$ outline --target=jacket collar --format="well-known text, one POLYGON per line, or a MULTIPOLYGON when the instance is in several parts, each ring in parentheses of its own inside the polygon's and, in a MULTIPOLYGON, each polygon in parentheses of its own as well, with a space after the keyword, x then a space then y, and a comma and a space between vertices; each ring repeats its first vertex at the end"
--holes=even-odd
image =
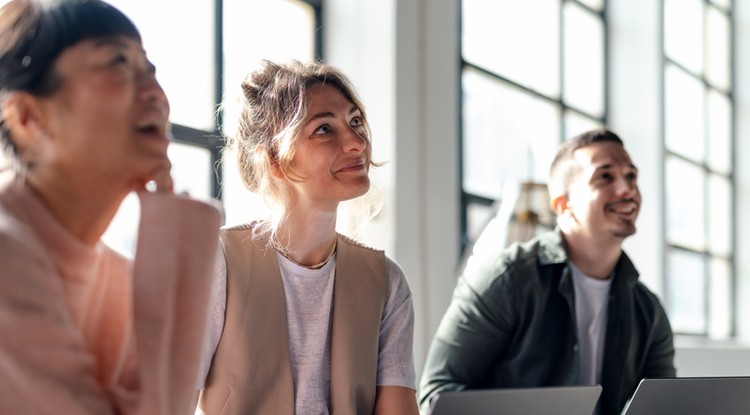
POLYGON ((553 231, 542 234, 539 238, 539 245, 540 247, 538 256, 540 265, 550 265, 567 263, 568 257, 565 247, 565 243, 560 228, 556 227, 553 231))
MULTIPOLYGON (((540 265, 567 264, 569 259, 566 251, 564 239, 560 228, 556 227, 553 231, 545 233, 539 237, 539 259, 540 265)), ((630 259, 623 250, 620 257, 615 265, 614 273, 618 280, 622 282, 626 281, 630 282, 634 282, 639 278, 639 273, 630 259)))

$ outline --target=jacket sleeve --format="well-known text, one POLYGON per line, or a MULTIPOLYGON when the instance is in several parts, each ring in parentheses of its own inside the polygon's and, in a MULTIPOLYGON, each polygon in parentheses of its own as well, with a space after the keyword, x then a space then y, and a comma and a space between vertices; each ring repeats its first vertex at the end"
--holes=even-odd
POLYGON ((114 412, 105 392, 96 378, 96 363, 92 355, 86 351, 83 341, 68 312, 62 285, 58 276, 40 244, 28 237, 29 232, 18 227, 0 229, 0 325, 0 412, 18 414, 110 414, 114 412))
POLYGON ((643 369, 642 378, 663 378, 676 376, 676 370, 674 364, 674 356, 673 333, 666 314, 658 299, 653 299, 656 303, 655 310, 652 341, 648 350, 643 369))
POLYGON ((507 301, 510 297, 510 289, 503 275, 497 276, 490 273, 481 273, 477 275, 464 275, 459 280, 451 302, 439 326, 428 353, 420 384, 419 395, 420 410, 427 412, 434 397, 441 392, 471 389, 481 385, 491 367, 506 350, 514 324, 513 301, 507 301))

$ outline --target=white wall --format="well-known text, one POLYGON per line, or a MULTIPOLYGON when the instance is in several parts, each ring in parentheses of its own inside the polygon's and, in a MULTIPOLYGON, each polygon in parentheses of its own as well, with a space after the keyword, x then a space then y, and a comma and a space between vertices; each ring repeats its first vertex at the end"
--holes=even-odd
POLYGON ((677 375, 681 377, 710 376, 750 376, 750 347, 747 343, 729 342, 716 342, 703 339, 677 337, 675 343, 676 347, 675 364, 677 368, 677 375))
MULTIPOLYGON (((361 93, 373 126, 375 158, 389 163, 377 171, 374 182, 383 192, 387 211, 361 236, 364 241, 385 249, 404 269, 413 293, 416 317, 415 340, 415 361, 419 374, 431 338, 450 299, 459 255, 459 198, 457 137, 459 133, 458 30, 460 0, 380 0, 327 0, 325 4, 324 28, 326 60, 350 73, 361 93)), ((636 236, 627 241, 625 247, 641 272, 644 282, 659 295, 663 295, 663 157, 661 107, 661 2, 652 0, 609 0, 610 50, 610 124, 623 138, 641 173, 640 184, 644 202, 636 236)), ((741 76, 750 73, 750 48, 737 46, 737 214, 739 294, 739 334, 750 339, 750 304, 750 257, 744 254, 750 247, 750 219, 740 213, 750 210, 750 164, 742 162, 750 157, 750 78, 741 76)), ((678 339, 677 365, 680 375, 708 373, 750 374, 750 368, 737 364, 737 358, 750 363, 748 348, 738 344, 688 343, 678 339)), ((738 45, 750 45, 750 1, 736 1, 738 45)))
POLYGON ((625 241, 624 249, 633 260, 640 273, 642 281, 659 296, 663 296, 663 255, 664 251, 663 234, 663 200, 662 195, 663 171, 662 167, 663 153, 661 110, 662 82, 661 72, 660 17, 661 1, 645 0, 611 0, 608 4, 610 65, 609 70, 610 80, 609 99, 610 113, 609 126, 621 136, 632 159, 639 169, 639 185, 642 195, 642 205, 637 224, 637 234, 625 241))
POLYGON ((368 109, 372 125, 376 158, 389 163, 379 169, 373 183, 383 191, 386 207, 384 214, 361 238, 366 242, 381 247, 403 267, 413 293, 415 310, 415 363, 420 373, 431 337, 448 303, 455 281, 455 270, 459 254, 459 199, 457 147, 458 121, 458 1, 405 1, 327 0, 324 18, 325 54, 327 61, 345 70, 354 80, 368 109))

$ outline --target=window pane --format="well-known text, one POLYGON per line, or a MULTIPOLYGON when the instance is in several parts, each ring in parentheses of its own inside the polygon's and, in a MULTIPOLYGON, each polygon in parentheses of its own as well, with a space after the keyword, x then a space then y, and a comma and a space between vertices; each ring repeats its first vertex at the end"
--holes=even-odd
POLYGON ((731 122, 732 119, 731 106, 729 99, 724 95, 713 90, 708 90, 707 103, 708 141, 710 144, 707 149, 707 161, 710 168, 719 172, 726 174, 730 173, 732 169, 731 122))
POLYGON ((240 85, 246 74, 257 68, 262 59, 266 59, 277 62, 285 62, 293 59, 308 61, 314 58, 314 43, 315 21, 313 7, 301 1, 287 0, 224 0, 224 50, 224 66, 225 114, 223 131, 227 134, 232 134, 236 128, 237 116, 237 99, 241 96, 240 85))
POLYGON ((513 182, 505 185, 500 200, 490 207, 476 204, 469 204, 469 208, 475 212, 468 211, 475 217, 468 217, 476 222, 469 224, 473 244, 472 253, 482 255, 495 255, 511 243, 527 241, 535 236, 554 228, 555 216, 549 206, 549 195, 546 184, 528 182, 524 183, 513 182))
POLYGON ((713 257, 710 261, 710 318, 709 333, 710 337, 714 338, 725 339, 731 335, 732 327, 732 310, 734 306, 730 263, 726 260, 713 257))
POLYGON ((462 13, 463 17, 463 53, 466 60, 544 94, 557 98, 560 90, 559 83, 560 52, 559 47, 559 0, 464 0, 462 13))
POLYGON ((548 167, 559 142, 559 111, 556 106, 526 93, 504 82, 491 79, 472 70, 465 70, 463 77, 464 95, 463 120, 463 158, 464 170, 463 185, 465 191, 498 200, 504 182, 510 180, 547 182, 548 167))
POLYGON ((226 150, 223 152, 222 165, 223 181, 220 187, 220 194, 221 194, 225 212, 225 224, 230 225, 234 225, 247 222, 256 219, 264 219, 268 217, 268 210, 262 199, 256 194, 249 191, 242 182, 236 161, 236 152, 226 150))
POLYGON ((702 255, 691 252, 674 249, 669 249, 667 255, 667 307, 671 324, 674 331, 679 333, 694 334, 705 334, 707 322, 706 309, 706 299, 705 260, 702 255))
POLYGON ((665 76, 665 119, 666 143, 667 149, 699 162, 703 161, 705 156, 704 133, 704 92, 703 87, 699 80, 687 74, 673 65, 667 65, 665 76))
POLYGON ((727 16, 712 7, 708 7, 706 18, 706 40, 707 44, 706 51, 706 76, 709 82, 720 89, 727 90, 730 86, 730 34, 729 21, 727 16))
POLYGON ((565 126, 564 138, 571 138, 584 132, 603 127, 602 124, 597 121, 587 117, 585 117, 573 111, 566 111, 564 116, 565 126))
POLYGON ((709 221, 708 225, 709 251, 714 254, 718 255, 727 256, 731 254, 732 248, 732 197, 731 184, 728 178, 714 174, 710 174, 708 181, 708 215, 709 221))
POLYGON ((172 122, 199 129, 213 131, 215 126, 215 101, 214 30, 214 13, 213 2, 209 1, 186 2, 182 0, 111 0, 110 2, 130 17, 138 27, 141 32, 148 55, 157 68, 157 77, 170 100, 172 122))
POLYGON ((666 161, 666 222, 667 240, 672 243, 702 251, 705 247, 705 213, 704 200, 705 178, 700 168, 696 166, 674 157, 668 157, 666 161))
POLYGON ((213 176, 213 167, 211 163, 211 154, 209 150, 200 147, 174 142, 172 142, 168 149, 168 154, 172 164, 172 174, 175 193, 187 192, 193 198, 207 200, 212 199, 211 190, 211 179, 213 176))
POLYGON ((603 116, 604 106, 604 90, 603 86, 604 78, 603 37, 603 22, 599 17, 589 12, 572 2, 566 2, 564 8, 565 29, 564 40, 564 67, 565 81, 564 98, 569 105, 598 117, 603 116))
POLYGON ((488 223, 493 213, 493 207, 475 203, 468 203, 466 208, 467 220, 467 236, 470 243, 474 242, 484 229, 488 223))
POLYGON ((664 0, 664 45, 667 56, 684 66, 689 70, 697 74, 701 74, 703 70, 703 7, 702 0, 664 0))
MULTIPOLYGON (((240 83, 249 72, 257 68, 263 58, 277 62, 284 62, 294 59, 308 62, 314 58, 314 47, 315 19, 313 7, 301 1, 291 0, 224 0, 224 49, 229 52, 224 54, 224 75, 223 82, 225 90, 223 133, 230 136, 235 133, 239 116, 240 83)), ((223 181, 220 188, 227 224, 236 224, 267 216, 267 209, 260 197, 246 189, 239 176, 234 153, 227 150, 224 154, 222 164, 223 181)))

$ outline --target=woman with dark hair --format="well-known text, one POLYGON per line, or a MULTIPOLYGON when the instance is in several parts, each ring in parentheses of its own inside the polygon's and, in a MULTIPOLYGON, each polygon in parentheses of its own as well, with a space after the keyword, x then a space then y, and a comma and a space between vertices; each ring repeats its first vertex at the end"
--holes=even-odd
POLYGON ((0 9, 0 140, 13 166, 0 174, 0 412, 18 414, 190 414, 195 408, 195 385, 209 289, 220 216, 213 206, 173 195, 167 151, 169 132, 169 104, 142 47, 140 36, 132 22, 118 10, 98 0, 13 0, 0 9), (132 263, 99 241, 127 193, 137 191, 141 200, 141 222, 135 259, 132 263))

